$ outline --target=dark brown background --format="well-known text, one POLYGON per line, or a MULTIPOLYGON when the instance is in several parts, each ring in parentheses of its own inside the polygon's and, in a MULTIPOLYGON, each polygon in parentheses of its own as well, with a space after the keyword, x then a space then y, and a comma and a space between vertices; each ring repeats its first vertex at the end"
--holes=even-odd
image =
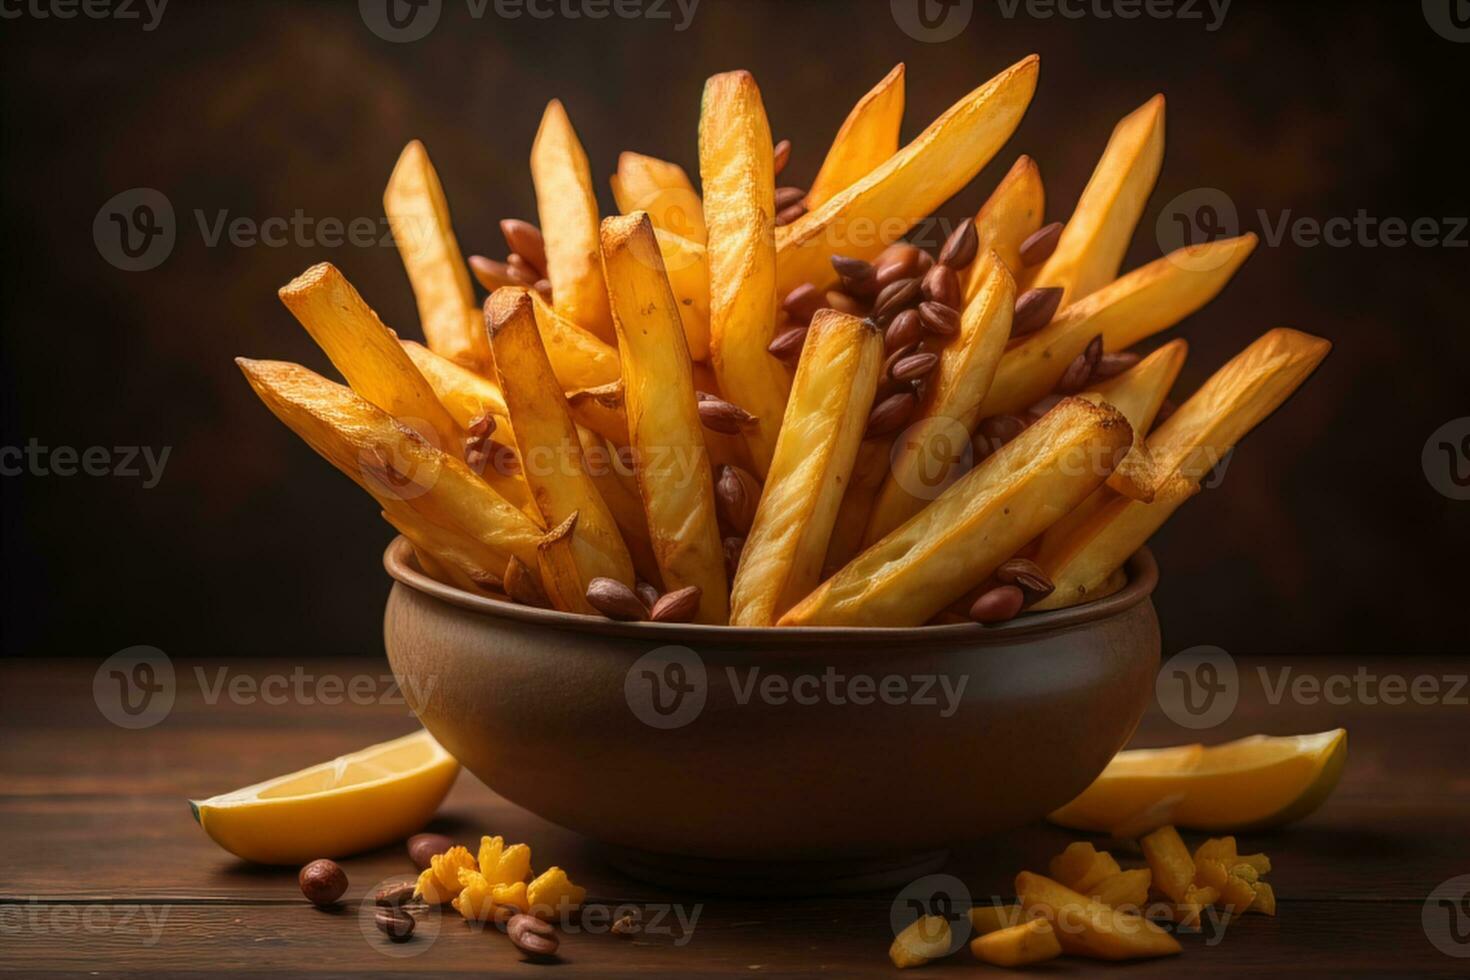
MULTIPOLYGON (((160 485, 115 477, 3 477, 2 654, 102 656, 140 642, 179 656, 378 654, 385 583, 378 557, 390 535, 370 501, 314 456, 257 403, 229 360, 235 354, 296 359, 323 370, 326 362, 274 297, 275 288, 315 260, 339 264, 392 326, 415 335, 415 309, 395 251, 381 247, 207 247, 195 216, 378 218, 382 185, 404 141, 422 137, 441 171, 464 248, 498 252, 496 218, 535 215, 526 157, 545 98, 564 99, 600 176, 611 172, 619 149, 639 149, 694 166, 700 84, 710 72, 745 66, 761 81, 774 131, 797 142, 789 177, 808 182, 846 109, 899 59, 909 64, 906 137, 978 82, 1033 50, 1044 58, 1039 94, 1014 141, 945 214, 970 214, 1019 151, 1039 158, 1053 218, 1065 218, 1115 120, 1158 90, 1170 98, 1164 172, 1131 253, 1130 265, 1159 254, 1155 224, 1168 201, 1197 186, 1228 189, 1246 230, 1263 231, 1257 216, 1445 218, 1470 214, 1463 132, 1470 48, 1432 32, 1417 3, 1233 3, 1219 31, 1197 21, 1009 18, 985 0, 956 40, 922 44, 898 30, 887 3, 702 1, 687 32, 661 20, 472 19, 462 0, 447 0, 437 28, 419 43, 389 44, 367 31, 355 4, 172 2, 152 33, 133 22, 21 18, 0 24, 0 193, 3 197, 3 445, 173 447, 160 485), (162 190, 176 209, 179 241, 158 269, 129 274, 104 263, 92 238, 93 215, 114 194, 140 185, 162 190)), ((1420 465, 1421 448, 1437 426, 1470 413, 1464 304, 1470 249, 1263 245, 1223 298, 1181 327, 1193 347, 1179 389, 1186 393, 1265 328, 1287 324, 1332 338, 1337 348, 1306 390, 1243 445, 1220 487, 1197 498, 1157 537, 1166 653, 1207 642, 1237 653, 1463 652, 1470 506, 1436 493, 1420 465)))

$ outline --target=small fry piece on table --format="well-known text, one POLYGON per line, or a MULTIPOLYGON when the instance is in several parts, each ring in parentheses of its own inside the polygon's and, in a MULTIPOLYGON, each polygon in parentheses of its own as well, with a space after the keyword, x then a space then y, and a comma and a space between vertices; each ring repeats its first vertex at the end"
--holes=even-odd
POLYGON ((968 914, 973 932, 981 935, 1021 924, 1026 918, 1024 910, 1017 904, 1000 905, 996 904, 970 906, 968 914))
POLYGON ((699 128, 699 147, 708 231, 707 254, 710 284, 710 354, 723 397, 756 417, 743 431, 757 476, 764 479, 771 462, 790 387, 790 376, 784 364, 768 352, 777 316, 773 156, 771 133, 759 90, 749 72, 737 71, 712 76, 705 86, 699 128))
POLYGON ((1064 954, 1107 960, 1125 960, 1172 955, 1181 952, 1181 947, 1170 934, 1144 917, 1113 909, 1076 892, 1046 877, 1029 872, 1022 872, 1016 877, 1015 888, 1020 904, 1030 913, 1037 914, 1051 923, 1064 954))
POLYGON ((1141 910, 1146 906, 1153 873, 1147 868, 1136 869, 1122 870, 1106 877, 1092 886, 1088 892, 1094 899, 1112 907, 1134 910, 1141 910))
POLYGON ((1258 240, 1253 233, 1239 237, 1186 247, 1132 271, 1081 300, 1064 307, 1048 325, 1021 341, 1004 354, 981 411, 981 418, 1023 412, 1040 399, 1052 393, 1075 358, 1084 351, 1094 336, 1102 336, 1104 352, 1119 352, 1175 324, 1213 300, 1253 250, 1258 240))
POLYGON ((1108 852, 1098 852, 1091 843, 1078 841, 1071 844, 1063 852, 1052 859, 1048 869, 1053 879, 1082 894, 1091 894, 1093 888, 1105 879, 1122 871, 1117 862, 1108 852))
POLYGON ((1036 559, 1055 585, 1055 592, 1032 608, 1039 610, 1062 608, 1099 596, 1107 579, 1199 488, 1199 482, 1255 426, 1265 419, 1301 385, 1331 349, 1330 341, 1286 328, 1277 328, 1262 336, 1213 375, 1178 411, 1158 427, 1145 443, 1157 469, 1168 476, 1149 504, 1118 497, 1093 508, 1080 521, 1067 517, 1063 532, 1046 536, 1036 559))
POLYGON ((961 99, 914 139, 870 173, 791 224, 777 229, 778 293, 781 297, 805 282, 821 288, 837 280, 829 260, 836 254, 871 260, 965 186, 990 161, 1017 128, 1034 93, 1039 69, 1039 57, 1032 55, 1011 66, 961 99))
POLYGON ((446 454, 360 396, 296 364, 236 358, 236 362, 265 405, 322 456, 384 504, 385 510, 397 510, 385 501, 400 501, 427 521, 466 535, 493 553, 499 566, 485 571, 498 574, 513 557, 534 566, 537 560, 537 544, 545 532, 528 516, 498 494, 457 457, 446 454))
POLYGON ((579 515, 568 542, 576 576, 571 582, 545 580, 548 594, 559 607, 590 614, 596 611, 585 600, 587 585, 596 577, 612 578, 631 588, 636 583, 631 558, 611 513, 587 470, 575 423, 541 341, 531 294, 523 288, 501 287, 485 301, 485 317, 500 386, 511 415, 523 472, 545 525, 558 526, 574 514, 579 515))
MULTIPOLYGON (((976 230, 979 256, 994 252, 1000 257, 1013 277, 1020 275, 1023 267, 1020 257, 1020 245, 1041 227, 1045 208, 1045 192, 1039 169, 1032 157, 1022 155, 998 185, 976 215, 974 221, 976 230)), ((963 299, 967 305, 982 286, 982 263, 974 263, 961 273, 963 299)))
POLYGON ((975 957, 988 964, 1011 968, 1030 965, 1056 958, 1063 953, 1052 924, 1045 918, 1031 920, 977 937, 970 942, 970 950, 975 957))
POLYGON ((970 436, 980 420, 979 411, 1009 338, 1015 301, 1014 281, 996 253, 986 253, 979 262, 982 287, 964 309, 958 335, 943 348, 912 421, 900 435, 891 455, 890 471, 876 499, 863 540, 868 547, 915 515, 959 475, 957 466, 970 457, 970 436))
POLYGON ((421 141, 413 140, 404 147, 385 188, 383 201, 386 215, 414 294, 422 327, 429 349, 475 371, 486 372, 490 369, 490 353, 468 269, 452 228, 448 206, 440 180, 421 141))
POLYGON ((730 622, 737 626, 768 626, 817 586, 843 492, 848 483, 874 397, 883 356, 883 334, 872 322, 825 308, 814 316, 793 386, 775 452, 732 589, 730 622))
POLYGON ((1141 838, 1139 842, 1152 873, 1152 883, 1155 888, 1175 902, 1183 902, 1188 888, 1196 879, 1196 867, 1193 858, 1174 826, 1164 826, 1141 838))
POLYGON ((805 198, 807 210, 819 208, 838 193, 860 180, 893 155, 898 150, 905 99, 905 66, 901 62, 860 99, 843 122, 805 198))
POLYGON ((728 623, 728 596, 723 547, 717 521, 712 478, 692 378, 686 343, 651 222, 644 212, 605 219, 601 230, 604 266, 618 338, 629 440, 650 536, 666 590, 673 591, 695 584, 701 588, 700 608, 695 621, 710 624, 728 623))
POLYGON ((621 376, 616 347, 601 340, 558 312, 537 293, 532 292, 536 320, 546 352, 558 380, 564 390, 595 387, 616 381, 621 376))
POLYGON ((610 181, 617 206, 622 213, 627 214, 637 211, 647 211, 656 229, 702 245, 708 240, 702 201, 683 168, 672 162, 625 150, 619 157, 617 171, 610 181))
POLYGON ((972 470, 909 521, 857 557, 781 618, 780 626, 919 626, 990 575, 996 568, 1102 484, 1117 457, 1131 443, 1131 430, 1123 416, 1112 408, 1069 397, 1058 403, 1050 412, 972 470))
POLYGON ((606 343, 616 343, 599 258, 599 212, 587 157, 561 102, 553 99, 546 107, 532 147, 530 164, 555 306, 557 312, 606 343))
POLYGON ((1115 278, 1160 171, 1164 150, 1165 99, 1161 93, 1119 121, 1050 258, 1028 279, 1028 286, 1064 288, 1062 303, 1069 303, 1086 297, 1115 278))
POLYGON ((943 916, 921 916, 899 933, 892 942, 889 952, 890 961, 900 969, 922 966, 934 960, 948 955, 952 939, 952 933, 948 922, 943 916))

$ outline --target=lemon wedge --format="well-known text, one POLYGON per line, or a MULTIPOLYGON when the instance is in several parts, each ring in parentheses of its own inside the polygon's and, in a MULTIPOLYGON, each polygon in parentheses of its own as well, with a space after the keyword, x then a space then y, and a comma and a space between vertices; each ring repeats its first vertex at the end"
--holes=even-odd
POLYGON ((267 864, 300 864, 316 858, 341 856, 375 848, 409 836, 427 823, 449 791, 459 771, 459 764, 425 730, 294 772, 205 800, 189 801, 195 818, 208 836, 226 850, 246 860, 267 864))
POLYGON ((1279 737, 1257 735, 1212 747, 1197 745, 1120 752, 1081 796, 1049 815, 1052 822, 1074 829, 1111 833, 1120 837, 1135 837, 1168 824, 1205 831, 1243 831, 1287 823, 1314 812, 1334 790, 1346 762, 1347 733, 1345 728, 1316 734, 1279 737))

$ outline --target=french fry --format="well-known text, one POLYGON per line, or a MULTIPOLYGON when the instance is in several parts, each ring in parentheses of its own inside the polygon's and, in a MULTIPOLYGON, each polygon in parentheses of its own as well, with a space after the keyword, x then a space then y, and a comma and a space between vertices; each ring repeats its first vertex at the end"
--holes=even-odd
POLYGON ((859 449, 850 480, 839 507, 837 520, 830 538, 828 551, 824 564, 824 579, 847 564, 863 550, 863 538, 874 504, 890 470, 891 453, 895 437, 883 436, 865 439, 859 449))
POLYGON ((1031 608, 1039 610, 1063 608, 1106 594, 1107 580, 1199 487, 1199 482, 1241 438, 1273 412, 1307 378, 1331 349, 1328 341, 1283 327, 1268 332, 1224 366, 1146 441, 1156 466, 1167 475, 1167 482, 1148 504, 1117 496, 1076 519, 1071 517, 1045 538, 1036 559, 1055 585, 1054 593, 1031 608))
POLYGON ((532 519, 498 494, 457 457, 442 452, 415 432, 355 393, 295 364, 237 358, 236 362, 260 398, 275 415, 333 465, 364 488, 389 510, 384 501, 399 501, 422 516, 425 521, 460 532, 492 552, 501 568, 513 556, 534 566, 542 530, 532 519))
POLYGON ((578 563, 578 547, 575 535, 579 520, 579 512, 573 511, 567 518, 548 532, 538 543, 538 569, 544 590, 553 607, 557 610, 595 616, 597 612, 586 599, 587 581, 583 569, 578 563))
POLYGON ((981 419, 1002 414, 1018 414, 1053 391, 1073 359, 1084 351, 1093 336, 1102 335, 1105 352, 1120 351, 1175 324, 1213 299, 1254 249, 1257 239, 1254 234, 1186 247, 1132 271, 1085 298, 1062 309, 1053 321, 1005 352, 981 411, 981 419))
POLYGON ((637 211, 646 211, 657 230, 703 245, 708 240, 701 199, 683 168, 674 163, 637 153, 624 151, 619 157, 617 171, 610 181, 617 206, 622 213, 627 214, 637 211))
POLYGON ((616 347, 600 339, 560 313, 537 293, 532 293, 535 315, 545 349, 559 383, 566 390, 600 386, 617 380, 620 376, 616 347))
POLYGON ((1103 483, 1115 459, 1131 443, 1131 430, 1121 412, 1080 399, 1068 398, 967 474, 905 524, 869 548, 782 617, 780 626, 919 626, 983 579, 1103 483))
POLYGON ((757 85, 748 72, 738 71, 712 76, 705 86, 699 128, 700 157, 708 232, 707 253, 710 283, 710 354, 723 396, 756 417, 743 433, 756 474, 763 479, 771 462, 790 387, 790 377, 785 366, 768 352, 777 316, 776 259, 773 237, 774 219, 773 150, 768 122, 757 85))
POLYGON ((710 353, 710 281, 707 252, 703 244, 662 229, 656 229, 656 234, 671 287, 678 303, 679 312, 691 358, 697 361, 707 361, 710 353))
POLYGON ((687 348, 652 226, 645 212, 631 215, 604 219, 601 231, 604 267, 618 339, 629 440, 649 532, 665 588, 670 591, 697 584, 702 593, 696 621, 710 625, 728 622, 728 596, 722 544, 715 509, 712 478, 693 386, 687 348))
POLYGON ((566 542, 576 577, 553 581, 543 574, 549 594, 558 607, 591 614, 595 612, 584 596, 592 579, 606 576, 631 587, 636 584, 631 559, 615 521, 587 469, 577 428, 541 341, 530 292, 516 287, 502 287, 490 295, 485 304, 485 315, 501 388, 511 415, 523 472, 545 525, 558 526, 574 514, 579 516, 566 542))
POLYGON ((450 454, 463 453, 464 434, 435 395, 433 389, 395 337, 336 267, 327 262, 312 266, 278 291, 279 298, 319 345, 354 390, 366 400, 410 426, 450 454))
POLYGON ((627 419, 625 414, 622 381, 620 379, 609 384, 566 392, 566 399, 571 412, 578 425, 590 429, 619 448, 629 445, 627 419))
POLYGON ((467 267, 452 228, 448 206, 440 180, 421 141, 413 140, 404 147, 384 191, 383 205, 416 300, 422 329, 431 350, 464 366, 482 372, 490 369, 490 353, 467 267))
POLYGON ((380 500, 384 507, 382 517, 413 544, 416 556, 425 573, 471 592, 500 590, 500 575, 504 567, 504 559, 488 548, 461 532, 431 524, 403 502, 392 498, 380 500))
MULTIPOLYGON (((998 254, 1013 277, 1021 275, 1020 245, 1041 227, 1045 209, 1045 191, 1038 166, 1029 156, 1021 155, 976 214, 975 221, 979 256, 992 251, 998 254)), ((982 263, 973 263, 962 274, 963 301, 968 304, 980 289, 982 263)))
POLYGON ((970 437, 979 420, 979 411, 1009 337, 1015 301, 1014 281, 999 256, 991 252, 975 264, 980 266, 982 287, 963 312, 958 336, 944 347, 911 424, 901 433, 890 457, 891 469, 875 501, 863 540, 868 547, 912 517, 959 475, 958 465, 969 458, 970 437))
POLYGON ((1165 98, 1160 93, 1118 123, 1059 240, 1055 251, 1031 278, 1027 285, 1064 288, 1063 305, 1086 297, 1115 278, 1159 172, 1164 152, 1165 98))
POLYGON ((607 344, 614 344, 615 340, 599 256, 598 227, 599 214, 587 156, 560 101, 553 99, 546 107, 531 152, 531 171, 536 194, 539 220, 544 242, 556 311, 607 344))
POLYGON ((586 469, 616 523, 631 557, 636 574, 645 581, 658 585, 661 581, 634 473, 630 468, 625 471, 618 450, 591 429, 578 425, 577 430, 586 469))
POLYGON ((1181 370, 1188 353, 1187 341, 1176 339, 1167 343, 1126 371, 1095 386, 1082 396, 1108 402, 1124 414, 1134 431, 1134 445, 1109 478, 1106 486, 1112 491, 1147 503, 1168 475, 1156 464, 1146 440, 1155 418, 1181 370))
POLYGON ((826 308, 813 318, 772 462, 732 588, 730 624, 740 626, 768 626, 818 584, 830 536, 870 412, 883 359, 883 334, 873 323, 826 308))
MULTIPOLYGON (((866 176, 794 222, 777 230, 777 295, 784 296, 803 282, 823 286, 837 279, 829 261, 836 254, 870 260, 966 185, 1000 149, 1018 126, 1035 90, 1040 59, 1032 54, 965 96, 937 119, 925 131, 866 176)), ((715 210, 706 179, 707 212, 715 210)))
POLYGON ((1106 960, 1126 960, 1178 954, 1182 949, 1172 935, 1144 917, 1111 908, 1046 877, 1029 872, 1022 872, 1017 876, 1014 887, 1020 903, 1028 914, 1039 915, 1052 923, 1056 937, 1064 954, 1106 960))
POLYGON ((843 122, 805 198, 808 210, 819 208, 838 193, 860 180, 893 155, 898 149, 905 99, 905 66, 901 62, 860 99, 843 122))

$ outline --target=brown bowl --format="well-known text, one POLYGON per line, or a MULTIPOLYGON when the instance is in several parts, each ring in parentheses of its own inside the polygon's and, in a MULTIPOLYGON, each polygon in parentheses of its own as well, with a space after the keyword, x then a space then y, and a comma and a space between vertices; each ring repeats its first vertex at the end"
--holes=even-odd
POLYGON ((942 862, 946 845, 1035 821, 1082 791, 1129 738, 1152 693, 1161 643, 1151 598, 1158 570, 1147 549, 1133 556, 1123 590, 1080 607, 1027 615, 1000 626, 956 625, 890 629, 726 627, 631 623, 537 609, 467 593, 423 575, 406 540, 399 537, 385 553, 385 568, 395 580, 384 618, 388 658, 425 727, 467 768, 504 797, 549 820, 604 842, 614 863, 638 876, 678 885, 752 892, 798 881, 824 891, 871 887, 908 879, 942 862))

